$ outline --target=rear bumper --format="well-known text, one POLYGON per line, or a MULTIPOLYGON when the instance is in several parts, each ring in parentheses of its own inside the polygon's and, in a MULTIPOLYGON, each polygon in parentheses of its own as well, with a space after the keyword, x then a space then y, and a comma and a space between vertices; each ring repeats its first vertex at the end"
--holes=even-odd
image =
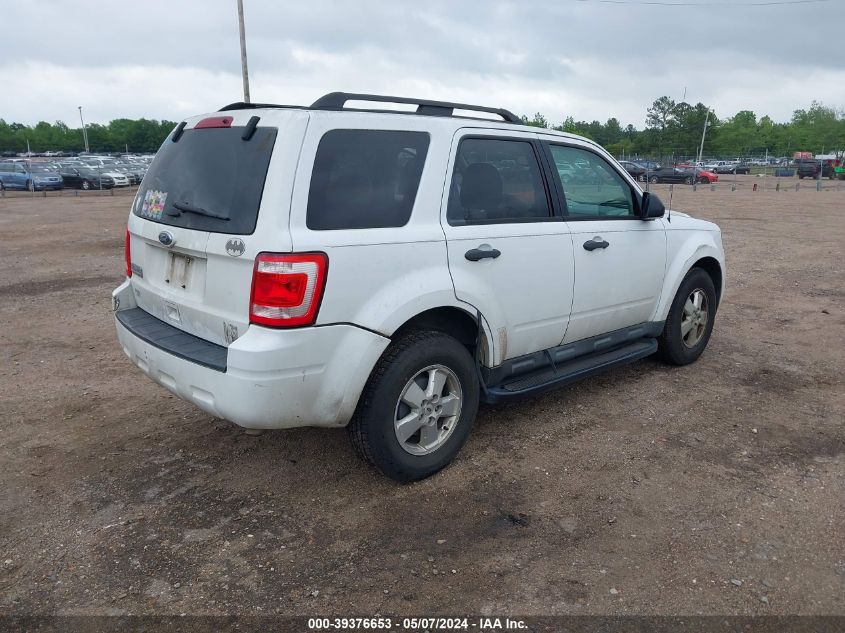
MULTIPOLYGON (((211 368, 176 355, 135 334, 116 318, 118 341, 129 359, 155 382, 214 416, 224 418, 246 428, 266 429, 308 426, 329 427, 345 426, 351 418, 369 374, 389 342, 387 338, 351 325, 337 325, 287 330, 276 330, 253 325, 227 349, 225 370, 211 368)), ((135 308, 130 286, 127 281, 112 293, 121 310, 135 308)))

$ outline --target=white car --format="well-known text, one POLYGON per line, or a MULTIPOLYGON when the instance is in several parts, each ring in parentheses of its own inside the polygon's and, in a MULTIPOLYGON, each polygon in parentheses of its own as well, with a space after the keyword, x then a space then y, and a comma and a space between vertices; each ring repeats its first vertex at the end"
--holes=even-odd
POLYGON ((674 365, 695 362, 707 345, 726 278, 720 229, 715 225, 672 210, 670 215, 656 196, 645 192, 603 148, 580 136, 524 126, 513 113, 492 107, 331 92, 308 108, 237 104, 183 121, 164 142, 134 199, 126 233, 126 280, 112 293, 118 339, 128 358, 153 380, 207 412, 250 429, 347 426, 356 449, 384 473, 400 482, 423 478, 448 465, 466 441, 481 401, 495 404, 538 393, 656 353, 674 365), (584 177, 564 183, 555 165, 581 164, 584 177), (384 102, 416 104, 416 112, 385 112, 377 106, 384 102), (347 109, 348 100, 377 103, 373 110, 347 109), (501 117, 501 122, 472 117, 477 114, 501 117))
POLYGON ((114 180, 114 187, 122 187, 129 186, 130 183, 128 177, 125 173, 115 170, 102 170, 101 173, 110 177, 114 180))

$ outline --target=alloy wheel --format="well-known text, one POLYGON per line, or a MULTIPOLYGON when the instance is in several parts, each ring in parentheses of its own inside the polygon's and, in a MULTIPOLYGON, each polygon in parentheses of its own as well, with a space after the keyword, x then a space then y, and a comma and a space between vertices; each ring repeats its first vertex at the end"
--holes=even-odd
POLYGON ((709 317, 707 296, 703 289, 698 288, 692 291, 684 305, 681 323, 681 336, 684 344, 687 348, 691 348, 695 347, 704 335, 707 325, 709 317))
POLYGON ((411 378, 402 390, 395 409, 394 428, 399 444, 405 451, 414 455, 427 455, 439 449, 453 433, 461 414, 463 392, 457 375, 447 367, 439 364, 429 366, 421 370, 411 378))

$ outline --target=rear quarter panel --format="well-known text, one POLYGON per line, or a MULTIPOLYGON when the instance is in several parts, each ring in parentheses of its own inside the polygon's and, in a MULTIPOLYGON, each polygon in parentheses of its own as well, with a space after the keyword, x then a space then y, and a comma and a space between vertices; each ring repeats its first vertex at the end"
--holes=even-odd
POLYGON ((437 131, 444 124, 435 118, 420 120, 415 117, 395 117, 362 113, 357 115, 312 112, 299 163, 291 204, 290 231, 294 250, 298 252, 321 251, 329 255, 327 283, 316 324, 351 323, 390 337, 407 320, 428 309, 449 306, 467 309, 455 296, 448 269, 445 238, 440 222, 440 208, 452 130, 437 131), (405 226, 392 228, 329 230, 311 230, 306 225, 306 213, 314 160, 320 140, 327 131, 336 129, 406 130, 428 132, 430 136, 428 152, 410 219, 405 226))

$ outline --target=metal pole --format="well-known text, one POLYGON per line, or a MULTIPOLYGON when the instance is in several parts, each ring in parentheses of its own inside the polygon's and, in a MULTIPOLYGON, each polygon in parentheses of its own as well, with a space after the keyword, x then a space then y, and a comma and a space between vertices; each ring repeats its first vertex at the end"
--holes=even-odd
POLYGON ((78 106, 83 135, 84 144, 86 153, 90 152, 88 139, 87 132, 82 115, 82 106, 78 106))
POLYGON ((710 109, 708 107, 707 111, 703 130, 702 135, 698 157, 698 160, 700 163, 703 152, 703 148, 705 140, 706 132, 708 126, 710 109))
POLYGON ((242 75, 244 99, 244 103, 250 103, 250 98, 248 74, 247 57, 245 38, 245 33, 243 7, 243 0, 237 0, 238 15, 239 23, 240 51, 241 57, 242 75))

